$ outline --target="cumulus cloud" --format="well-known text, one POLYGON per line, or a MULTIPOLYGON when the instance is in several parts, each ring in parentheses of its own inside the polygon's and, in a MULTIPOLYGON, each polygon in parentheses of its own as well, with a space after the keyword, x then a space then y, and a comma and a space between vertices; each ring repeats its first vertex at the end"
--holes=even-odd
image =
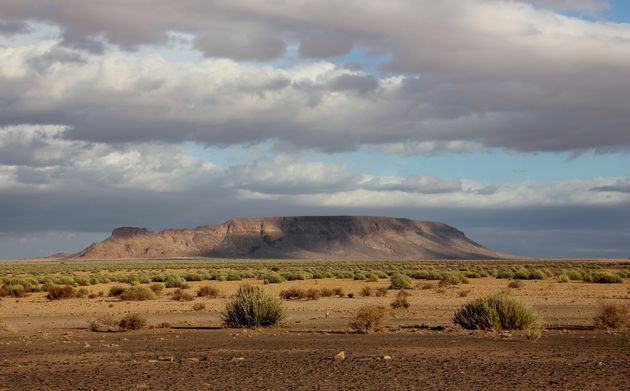
POLYGON ((144 12, 144 2, 116 6, 108 2, 77 3, 68 0, 47 4, 22 0, 8 0, 0 3, 0 12, 8 23, 44 22, 60 28, 59 47, 52 43, 2 49, 0 72, 2 110, 0 115, 3 125, 31 123, 70 127, 64 138, 115 143, 146 141, 179 142, 189 140, 214 145, 248 144, 275 139, 293 143, 294 147, 332 151, 351 150, 366 146, 417 145, 420 154, 430 145, 473 145, 522 151, 628 151, 630 118, 625 102, 630 85, 630 26, 576 18, 558 14, 554 10, 599 10, 607 4, 600 1, 534 1, 464 0, 458 3, 429 1, 361 2, 330 0, 306 3, 290 2, 217 1, 212 3, 151 1, 151 12, 144 12), (267 61, 281 58, 289 45, 297 45, 300 57, 314 59, 346 54, 355 46, 370 55, 387 54, 383 68, 391 74, 368 72, 323 62, 308 62, 277 68, 238 61, 267 61), (168 46, 175 33, 191 37, 192 46, 213 59, 195 62, 169 61, 162 57, 128 53, 147 45, 168 46), (352 18, 338 17, 346 11, 352 18))

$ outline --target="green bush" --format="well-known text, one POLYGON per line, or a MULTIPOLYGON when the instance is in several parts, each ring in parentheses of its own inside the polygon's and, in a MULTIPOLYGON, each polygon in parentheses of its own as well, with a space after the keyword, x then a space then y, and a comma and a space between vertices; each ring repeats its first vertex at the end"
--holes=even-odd
POLYGON ((521 302, 511 297, 504 294, 496 294, 477 299, 465 305, 456 312, 453 319, 454 323, 459 325, 466 329, 495 330, 518 330, 534 328, 539 328, 541 323, 541 318, 532 308, 521 302))
POLYGON ((459 273, 444 273, 441 279, 439 284, 441 287, 455 285, 463 284, 467 284, 470 282, 469 281, 463 274, 459 273))
POLYGON ((369 282, 377 282, 379 281, 379 277, 378 274, 374 273, 370 273, 367 277, 366 280, 369 282))
POLYGON ((612 272, 606 271, 602 271, 604 272, 598 272, 592 275, 591 278, 592 282, 605 284, 606 283, 623 283, 623 280, 619 275, 612 272))
POLYGON ((391 283, 390 288, 393 289, 410 289, 412 283, 411 278, 404 274, 400 273, 393 273, 391 276, 391 283))
POLYGON ((278 273, 273 271, 268 273, 263 276, 263 280, 264 284, 268 284, 281 283, 287 280, 278 273))
POLYGON ((17 297, 17 298, 26 296, 27 292, 23 285, 17 284, 4 284, 0 289, 0 297, 7 297, 5 296, 17 297))
POLYGON ((186 280, 181 277, 177 275, 168 275, 164 281, 166 288, 184 288, 188 287, 186 280))
POLYGON ((122 300, 127 301, 137 301, 152 300, 156 298, 156 295, 153 290, 146 286, 136 285, 137 286, 132 286, 128 288, 119 296, 122 300))
POLYGON ((252 328, 272 326, 278 324, 284 317, 285 313, 280 298, 265 293, 261 287, 244 285, 240 287, 236 294, 229 300, 222 315, 225 326, 237 328, 246 327, 252 328))
POLYGON ((570 280, 569 276, 565 273, 563 273, 558 276, 558 282, 563 283, 568 283, 570 280))

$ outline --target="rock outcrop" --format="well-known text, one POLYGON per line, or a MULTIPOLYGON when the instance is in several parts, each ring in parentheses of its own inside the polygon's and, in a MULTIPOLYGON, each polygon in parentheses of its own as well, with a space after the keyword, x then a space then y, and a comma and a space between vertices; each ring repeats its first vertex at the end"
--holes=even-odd
POLYGON ((467 238, 464 233, 449 225, 437 222, 418 221, 400 218, 353 216, 307 216, 303 217, 256 217, 232 219, 220 225, 199 227, 192 229, 176 229, 153 232, 143 228, 125 227, 115 229, 110 237, 102 242, 93 244, 79 253, 75 254, 71 258, 100 259, 194 257, 292 259, 499 259, 510 257, 491 250, 467 238))

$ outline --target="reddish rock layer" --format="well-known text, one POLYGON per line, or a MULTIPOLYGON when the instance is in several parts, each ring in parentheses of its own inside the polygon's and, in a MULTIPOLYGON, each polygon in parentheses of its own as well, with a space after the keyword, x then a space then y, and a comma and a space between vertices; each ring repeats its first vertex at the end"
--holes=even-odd
POLYGON ((508 258, 509 256, 490 250, 468 239, 464 233, 449 225, 437 222, 429 222, 398 218, 355 216, 316 216, 312 217, 263 217, 237 218, 215 226, 204 226, 192 229, 165 230, 157 233, 143 228, 127 227, 115 229, 110 237, 102 242, 93 244, 73 257, 92 259, 194 257, 299 259, 489 259, 508 258))

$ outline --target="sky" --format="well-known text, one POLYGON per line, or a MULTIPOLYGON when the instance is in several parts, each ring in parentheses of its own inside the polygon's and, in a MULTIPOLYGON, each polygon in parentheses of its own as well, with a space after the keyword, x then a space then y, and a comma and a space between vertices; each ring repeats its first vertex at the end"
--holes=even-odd
POLYGON ((179 0, 91 0, 3 0, 0 6, 0 259, 38 257, 60 252, 74 252, 103 239, 117 226, 138 226, 156 230, 218 224, 238 216, 310 215, 380 215, 446 222, 466 232, 470 238, 496 250, 525 257, 630 258, 630 2, 597 0, 390 0, 267 0, 179 0))

